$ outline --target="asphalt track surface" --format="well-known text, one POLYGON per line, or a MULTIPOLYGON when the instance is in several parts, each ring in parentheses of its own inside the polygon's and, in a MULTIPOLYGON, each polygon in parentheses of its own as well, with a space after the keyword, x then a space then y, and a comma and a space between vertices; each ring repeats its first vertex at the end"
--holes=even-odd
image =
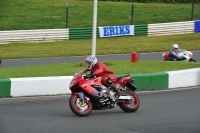
MULTIPOLYGON (((86 56, 73 56, 69 57, 61 57, 43 58, 37 58, 19 59, 8 59, 2 60, 2 64, 0 64, 0 67, 9 67, 26 66, 38 65, 45 64, 57 64, 62 63, 77 62, 81 62, 85 61, 86 56)), ((109 61, 114 60, 130 60, 131 62, 131 53, 129 54, 123 54, 105 55, 97 55, 98 60, 104 61, 109 60, 109 61)), ((158 60, 162 61, 163 59, 162 54, 164 53, 162 52, 157 52, 155 53, 139 53, 139 60, 158 60)), ((197 51, 191 51, 193 52, 193 56, 192 58, 196 59, 199 63, 200 59, 200 52, 199 50, 197 51)))
POLYGON ((72 113, 69 107, 69 95, 52 96, 36 97, 32 97, 10 98, 0 99, 0 133, 199 133, 200 131, 200 87, 197 88, 181 90, 172 91, 152 92, 137 92, 140 99, 140 107, 136 112, 132 113, 124 113, 117 105, 115 109, 93 111, 89 116, 85 117, 79 117, 72 113))

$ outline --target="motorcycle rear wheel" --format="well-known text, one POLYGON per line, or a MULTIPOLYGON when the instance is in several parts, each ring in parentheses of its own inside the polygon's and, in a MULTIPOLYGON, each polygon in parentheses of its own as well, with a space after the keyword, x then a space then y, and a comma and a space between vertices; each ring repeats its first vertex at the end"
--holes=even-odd
POLYGON ((133 99, 131 100, 125 100, 122 102, 118 103, 118 105, 123 111, 128 113, 129 112, 133 112, 137 111, 138 107, 139 109, 140 103, 139 98, 135 92, 131 90, 125 90, 126 96, 127 94, 131 96, 132 96, 133 99))
POLYGON ((90 100, 85 99, 84 103, 81 102, 78 96, 78 95, 73 94, 73 96, 72 94, 69 100, 70 110, 71 108, 72 112, 78 116, 83 117, 88 116, 92 111, 92 104, 90 100))
POLYGON ((198 62, 194 59, 190 58, 189 62, 198 62))

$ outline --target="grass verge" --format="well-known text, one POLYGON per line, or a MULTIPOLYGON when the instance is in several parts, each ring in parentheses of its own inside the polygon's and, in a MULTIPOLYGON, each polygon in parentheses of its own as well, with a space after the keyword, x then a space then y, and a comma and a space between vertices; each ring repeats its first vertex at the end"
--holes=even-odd
MULTIPOLYGON (((43 29, 66 28, 66 0, 11 0, 0 0, 0 19, 1 17, 0 26, 0 30, 16 30, 39 29, 43 29)), ((98 10, 97 18, 98 16, 97 25, 100 26, 123 25, 127 25, 132 24, 130 20, 132 4, 134 4, 134 9, 133 24, 144 24, 159 23, 170 22, 191 21, 191 3, 185 4, 181 4, 151 3, 142 3, 120 2, 114 2, 98 1, 98 10)), ((94 2, 90 1, 68 0, 68 24, 69 28, 92 27, 93 21, 93 6, 94 2)), ((194 20, 200 19, 200 4, 195 3, 194 10, 194 20)))
MULTIPOLYGON (((200 33, 194 33, 190 34, 173 35, 163 36, 151 36, 149 37, 145 36, 123 37, 106 38, 102 39, 97 39, 96 44, 96 55, 109 54, 119 54, 130 53, 133 51, 145 53, 146 52, 158 52, 169 51, 174 43, 177 43, 181 49, 192 50, 200 50, 200 33)), ((0 58, 4 59, 25 58, 32 58, 53 57, 76 56, 87 55, 91 54, 92 50, 92 39, 87 39, 85 40, 71 40, 55 42, 32 43, 22 43, 10 44, 0 45, 0 58)))
MULTIPOLYGON (((124 60, 126 61, 105 61, 104 63, 108 65, 116 74, 125 74, 130 73, 132 74, 147 73, 162 72, 167 71, 180 70, 194 68, 200 67, 200 63, 198 62, 180 62, 160 61, 140 61, 137 63, 133 63, 130 61, 124 60)), ((29 77, 36 77, 57 76, 72 76, 78 70, 83 70, 87 67, 85 67, 85 63, 81 62, 76 62, 78 63, 70 63, 51 65, 43 65, 29 66, 21 67, 1 68, 0 71, 0 78, 10 78, 29 77)))

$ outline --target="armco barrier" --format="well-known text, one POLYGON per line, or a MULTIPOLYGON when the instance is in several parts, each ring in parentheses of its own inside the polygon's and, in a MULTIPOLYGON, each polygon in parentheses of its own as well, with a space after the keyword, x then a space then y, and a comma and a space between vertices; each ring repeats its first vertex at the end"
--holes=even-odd
POLYGON ((148 34, 148 25, 146 24, 142 24, 144 25, 135 25, 134 30, 134 36, 147 36, 148 34))
POLYGON ((198 21, 195 21, 195 32, 200 32, 200 20, 196 20, 198 21))
POLYGON ((18 42, 47 42, 63 40, 69 39, 69 29, 65 28, 63 29, 51 29, 33 30, 16 30, 0 31, 0 44, 4 44, 18 42))
MULTIPOLYGON (((69 28, 69 38, 70 40, 79 39, 88 39, 92 38, 92 33, 93 31, 92 30, 94 29, 90 28, 69 28)), ((99 38, 100 38, 99 35, 99 30, 100 29, 96 28, 96 37, 99 38)))
MULTIPOLYGON (((57 77, 42 77, 20 78, 0 79, 0 97, 6 97, 13 96, 11 97, 26 96, 49 95, 67 94, 71 93, 69 89, 69 84, 73 76, 59 76, 57 77)), ((157 73, 139 74, 130 74, 132 75, 134 80, 135 80, 135 85, 138 89, 139 91, 142 90, 150 90, 163 89, 194 86, 199 86, 200 84, 200 68, 196 68, 192 69, 184 70, 157 73)))
POLYGON ((194 21, 186 21, 184 22, 178 22, 166 23, 150 24, 148 26, 148 36, 157 36, 168 35, 179 34, 194 33, 194 21))
MULTIPOLYGON (((0 31, 0 44, 4 44, 18 42, 36 42, 43 41, 41 42, 52 41, 64 40, 83 39, 91 39, 92 37, 92 27, 87 27, 89 28, 74 28, 54 29, 34 30, 18 30, 0 31)), ((195 20, 197 21, 192 21, 176 22, 166 23, 148 24, 134 25, 134 36, 158 36, 165 35, 182 34, 198 32, 200 32, 200 20, 195 20)), ((99 28, 97 28, 96 31, 97 38, 99 38, 99 28)))

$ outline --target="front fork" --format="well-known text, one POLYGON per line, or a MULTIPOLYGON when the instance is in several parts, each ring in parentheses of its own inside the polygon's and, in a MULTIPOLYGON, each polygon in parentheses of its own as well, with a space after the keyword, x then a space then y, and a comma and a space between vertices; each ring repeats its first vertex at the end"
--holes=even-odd
POLYGON ((84 98, 85 100, 85 96, 84 92, 79 92, 78 95, 81 102, 83 102, 84 98))
POLYGON ((81 92, 75 92, 71 93, 74 94, 78 95, 79 98, 82 103, 85 101, 85 98, 87 102, 88 100, 89 102, 90 98, 86 96, 84 92, 80 91, 81 92))

